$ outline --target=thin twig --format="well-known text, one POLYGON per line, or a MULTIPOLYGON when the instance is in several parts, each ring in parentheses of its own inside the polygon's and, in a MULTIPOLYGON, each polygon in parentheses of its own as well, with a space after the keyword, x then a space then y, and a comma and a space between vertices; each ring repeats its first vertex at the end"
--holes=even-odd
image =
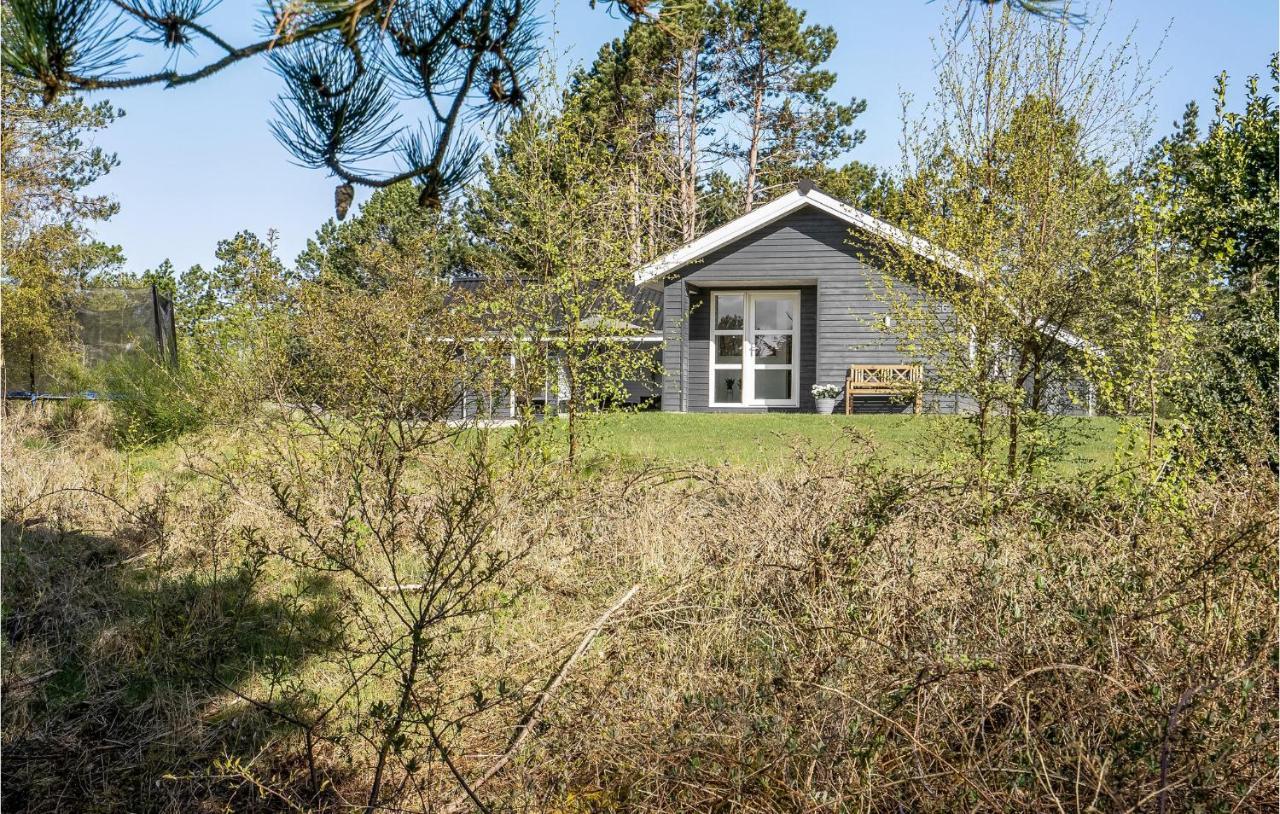
MULTIPOLYGON (((600 615, 586 633, 575 649, 546 684, 529 709, 516 726, 509 744, 499 757, 477 780, 470 784, 469 790, 472 794, 504 768, 517 753, 538 720, 543 707, 559 687, 575 663, 586 651, 613 615, 633 598, 641 586, 634 585, 600 615)), ((460 810, 469 800, 469 796, 460 796, 441 809, 446 814, 460 810)))
POLYGON ((42 682, 59 672, 55 669, 51 669, 32 676, 20 678, 8 683, 5 688, 7 691, 14 692, 22 690, 42 682))

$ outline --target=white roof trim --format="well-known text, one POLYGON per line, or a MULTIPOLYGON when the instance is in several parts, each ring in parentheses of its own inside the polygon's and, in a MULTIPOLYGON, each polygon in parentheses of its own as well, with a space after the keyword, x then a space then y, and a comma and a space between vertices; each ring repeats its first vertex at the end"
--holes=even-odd
POLYGON ((944 264, 965 274, 958 257, 938 249, 923 239, 910 235, 894 226, 846 204, 818 190, 810 188, 790 192, 762 206, 651 262, 635 273, 635 284, 643 285, 666 273, 679 268, 806 206, 812 206, 863 230, 910 249, 924 257, 944 264))
POLYGON ((636 271, 634 279, 636 285, 641 286, 664 274, 683 266, 804 206, 808 201, 797 191, 793 191, 730 222, 658 258, 636 271))
MULTIPOLYGON (((866 232, 901 246, 967 277, 973 276, 959 257, 871 215, 846 204, 803 183, 800 188, 784 195, 654 260, 637 271, 634 276, 636 286, 647 285, 666 274, 704 257, 710 253, 806 206, 812 206, 866 232)), ((1075 349, 1084 349, 1096 355, 1102 353, 1096 346, 1068 332, 1041 320, 1037 325, 1038 329, 1075 349)))

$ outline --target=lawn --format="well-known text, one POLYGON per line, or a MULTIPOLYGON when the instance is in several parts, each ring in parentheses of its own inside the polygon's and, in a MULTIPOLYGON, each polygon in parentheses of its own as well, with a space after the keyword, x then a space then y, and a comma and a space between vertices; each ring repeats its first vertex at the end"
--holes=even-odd
MULTIPOLYGON (((955 416, 865 415, 668 413, 649 411, 611 414, 588 420, 584 459, 590 464, 610 464, 633 470, 651 464, 662 466, 733 466, 760 470, 792 466, 798 449, 824 449, 847 456, 855 444, 868 440, 875 455, 891 466, 910 468, 938 463, 943 448, 953 457, 958 454, 957 435, 965 430, 964 419, 955 416)), ((1114 419, 1068 419, 1072 444, 1066 457, 1049 468, 1051 473, 1066 474, 1103 465, 1113 460, 1121 424, 1114 419)), ((176 442, 145 448, 128 457, 130 471, 136 476, 173 470, 184 456, 176 442)))
MULTIPOLYGON (((637 466, 647 462, 671 465, 734 465, 764 468, 789 465, 794 447, 815 446, 847 451, 859 436, 873 442, 875 453, 894 466, 917 466, 937 461, 940 437, 962 431, 961 419, 952 416, 769 414, 713 414, 642 412, 612 415, 593 423, 588 448, 591 454, 637 466)), ((1110 419, 1070 419, 1073 439, 1068 457, 1056 466, 1062 470, 1080 470, 1111 461, 1120 425, 1110 419)))

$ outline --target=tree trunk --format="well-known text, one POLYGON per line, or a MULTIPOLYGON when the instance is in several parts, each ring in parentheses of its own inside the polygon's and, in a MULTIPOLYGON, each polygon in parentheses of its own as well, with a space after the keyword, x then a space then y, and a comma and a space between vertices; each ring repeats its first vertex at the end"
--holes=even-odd
POLYGON ((1007 475, 1011 478, 1017 474, 1020 418, 1020 405, 1018 401, 1010 403, 1009 420, 1009 432, 1006 469, 1007 475))
POLYGON ((694 238, 694 230, 692 205, 694 194, 690 186, 691 173, 688 164, 688 156, 692 154, 692 147, 688 145, 692 138, 692 116, 686 116, 685 53, 682 52, 677 58, 675 103, 676 107, 676 164, 680 218, 680 231, 682 240, 688 242, 694 238))
MULTIPOLYGON (((1037 354, 1033 359, 1031 373, 1032 387, 1028 402, 1028 409, 1036 413, 1042 412, 1045 386, 1043 359, 1037 354)), ((1036 454, 1034 440, 1026 446, 1025 459, 1029 462, 1034 461, 1036 454)))
POLYGON ((977 406, 977 415, 978 435, 976 445, 976 455, 979 465, 980 476, 985 481, 989 443, 990 405, 988 399, 984 396, 979 399, 977 406))
POLYGON ((747 161, 747 168, 745 184, 744 212, 748 213, 752 211, 754 200, 754 191, 758 175, 759 147, 761 136, 764 92, 763 81, 763 60, 761 60, 753 93, 753 109, 747 161))
POLYGON ((1015 393, 1014 400, 1010 403, 1009 418, 1009 435, 1007 455, 1007 475, 1012 478, 1017 474, 1019 455, 1021 412, 1022 403, 1024 399, 1023 390, 1031 373, 1026 352, 1021 352, 1017 374, 1014 384, 1015 393))
POLYGON ((686 189, 688 197, 686 206, 687 220, 685 227, 686 241, 694 239, 697 234, 697 194, 698 160, 697 135, 698 127, 698 83, 699 79, 698 68, 698 54, 696 50, 691 54, 690 65, 690 101, 688 113, 689 121, 689 134, 687 168, 688 176, 686 189))
POLYGON ((640 176, 638 164, 633 162, 631 169, 631 181, 630 188, 631 196, 629 218, 629 223, 631 250, 631 263, 638 269, 643 260, 643 249, 640 212, 641 206, 641 189, 640 176))
POLYGON ((569 391, 567 418, 568 450, 568 462, 571 468, 575 465, 578 448, 577 422, 578 394, 575 379, 575 369, 572 357, 572 350, 565 355, 564 367, 566 379, 569 391))
POLYGON ((403 726, 412 699, 422 655, 422 629, 424 620, 420 617, 417 621, 411 633, 412 639, 410 661, 404 676, 395 718, 385 732, 383 741, 379 749, 374 775, 365 809, 365 814, 373 814, 380 807, 378 803, 388 755, 403 726))
POLYGON ((1148 376, 1149 418, 1148 422, 1147 455, 1148 465, 1150 465, 1154 456, 1154 442, 1156 434, 1157 422, 1157 406, 1156 385, 1155 376, 1148 376))

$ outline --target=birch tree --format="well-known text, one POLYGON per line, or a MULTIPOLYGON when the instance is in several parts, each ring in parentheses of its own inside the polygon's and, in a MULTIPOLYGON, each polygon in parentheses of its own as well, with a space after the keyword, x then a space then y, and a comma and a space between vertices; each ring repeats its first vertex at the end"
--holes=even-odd
POLYGON ((637 306, 631 285, 633 271, 625 228, 627 205, 626 182, 596 164, 591 146, 596 135, 583 119, 538 108, 529 112, 512 128, 494 161, 485 162, 485 187, 476 191, 469 217, 471 227, 481 244, 479 267, 483 268, 491 286, 505 288, 505 294, 492 297, 496 327, 516 340, 517 393, 529 395, 546 387, 548 374, 562 379, 568 391, 565 407, 570 464, 577 460, 583 437, 583 420, 594 412, 620 402, 626 397, 625 380, 647 376, 656 360, 636 346, 652 316, 652 309, 637 306))
POLYGON ((1100 44, 1101 21, 1084 28, 991 6, 975 13, 961 3, 952 10, 968 20, 967 28, 949 20, 939 42, 938 88, 924 119, 904 122, 904 190, 901 200, 903 226, 929 244, 923 256, 911 247, 886 248, 885 296, 901 348, 929 365, 937 389, 962 395, 973 403, 973 451, 985 476, 990 474, 997 442, 1005 441, 1005 470, 1012 476, 1044 456, 1062 393, 1085 348, 1078 340, 1103 309, 1098 281, 1113 273, 1131 247, 1120 173, 1140 156, 1146 137, 1150 83, 1129 39, 1111 48, 1100 44), (905 282, 912 282, 923 297, 912 298, 905 282))
POLYGON ((1179 205, 1169 163, 1157 160, 1142 178, 1135 183, 1129 199, 1132 209, 1132 250, 1113 266, 1113 273, 1098 279, 1108 308, 1108 318, 1097 336, 1106 346, 1105 354, 1088 354, 1082 360, 1103 407, 1119 415, 1138 415, 1144 427, 1146 458, 1151 463, 1157 446, 1159 413, 1176 394, 1191 384, 1195 369, 1194 348, 1200 314, 1210 294, 1206 269, 1188 250, 1175 228, 1179 205))

